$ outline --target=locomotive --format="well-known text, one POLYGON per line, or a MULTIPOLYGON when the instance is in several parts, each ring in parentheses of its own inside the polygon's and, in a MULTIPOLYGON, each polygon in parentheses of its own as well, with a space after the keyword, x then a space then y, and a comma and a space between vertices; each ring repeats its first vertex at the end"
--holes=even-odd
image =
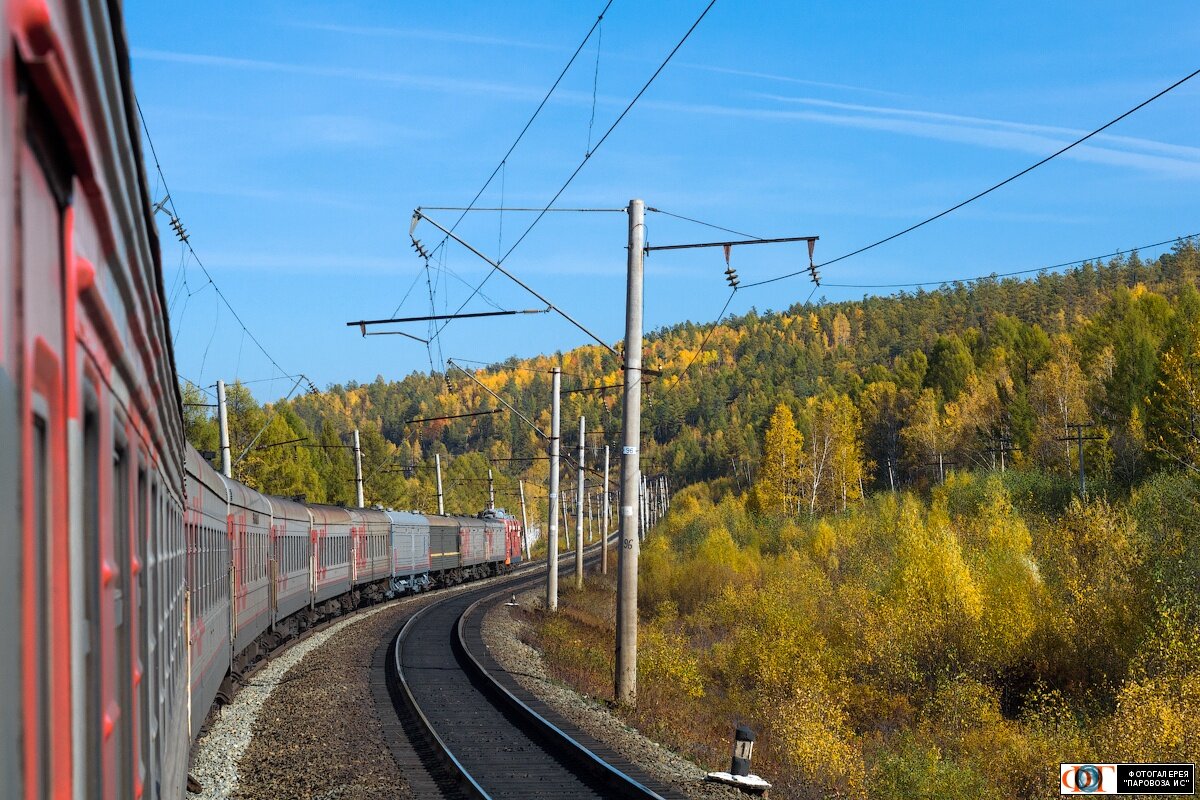
POLYGON ((189 747, 213 703, 226 694, 239 672, 272 645, 328 617, 373 601, 504 571, 520 558, 520 526, 511 519, 425 516, 413 513, 316 505, 263 495, 218 473, 185 442, 153 207, 145 174, 120 4, 111 0, 0 0, 0 418, 0 510, 6 518, 0 545, 0 796, 7 798, 179 798, 185 793, 189 747))

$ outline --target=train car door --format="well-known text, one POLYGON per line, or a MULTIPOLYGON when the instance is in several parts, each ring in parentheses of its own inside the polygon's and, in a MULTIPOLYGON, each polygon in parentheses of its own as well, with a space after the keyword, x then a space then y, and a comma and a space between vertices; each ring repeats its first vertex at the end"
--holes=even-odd
POLYGON ((21 626, 21 719, 26 797, 67 797, 72 791, 72 720, 70 574, 67 462, 66 357, 73 345, 64 312, 69 291, 67 269, 70 252, 70 192, 72 180, 70 161, 49 112, 22 75, 19 79, 18 103, 24 113, 14 193, 15 219, 19 269, 16 274, 15 326, 4 333, 16 335, 14 367, 21 425, 19 501, 21 528, 20 586, 21 626))

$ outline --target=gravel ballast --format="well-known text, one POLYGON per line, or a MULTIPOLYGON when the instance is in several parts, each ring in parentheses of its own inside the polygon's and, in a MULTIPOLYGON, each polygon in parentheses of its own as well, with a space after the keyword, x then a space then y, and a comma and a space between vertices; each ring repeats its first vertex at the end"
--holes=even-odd
MULTIPOLYGON (((278 749, 273 760, 287 776, 281 774, 265 795, 260 793, 261 781, 254 779, 267 770, 255 768, 249 781, 239 780, 239 762, 245 759, 252 765, 259 765, 262 742, 258 734, 283 727, 281 715, 285 713, 297 715, 316 710, 319 700, 314 695, 313 681, 302 679, 312 672, 322 673, 328 682, 351 691, 360 666, 348 661, 332 661, 322 652, 319 657, 307 658, 329 642, 343 659, 351 657, 345 642, 356 641, 366 646, 375 630, 384 628, 399 614, 403 613, 408 602, 401 600, 365 611, 340 621, 296 644, 258 670, 227 706, 213 716, 209 729, 194 745, 190 774, 198 780, 204 790, 198 795, 188 795, 206 800, 259 797, 316 797, 300 772, 290 769, 295 751, 302 747, 307 736, 273 744, 278 749), (355 636, 338 636, 351 627, 358 629, 355 636)), ((356 719, 365 715, 360 707, 351 714, 356 719)), ((318 725, 312 735, 321 735, 326 726, 318 725)), ((365 707, 370 701, 369 692, 361 703, 365 707)), ((403 786, 403 778, 397 774, 397 786, 403 786)), ((390 754, 384 751, 387 763, 393 763, 390 754)), ((369 672, 370 657, 368 653, 365 665, 369 672)), ((357 795, 325 795, 351 797, 357 795)))
MULTIPOLYGON (((706 771, 629 727, 600 702, 579 693, 551 677, 540 652, 526 643, 528 624, 515 609, 500 602, 487 612, 482 627, 483 638, 493 658, 522 686, 580 729, 608 745, 675 790, 695 798, 730 799, 748 797, 736 789, 704 781, 706 771)), ((531 590, 517 596, 518 604, 527 608, 541 604, 541 591, 531 590)))
MULTIPOLYGON (((201 783, 203 800, 256 800, 277 799, 362 800, 379 797, 410 798, 418 796, 398 764, 384 732, 378 708, 371 683, 379 678, 372 664, 378 650, 413 611, 442 597, 488 583, 483 581, 454 589, 393 601, 337 622, 284 651, 254 674, 228 705, 212 717, 208 731, 194 744, 190 773, 201 783)), ((604 742, 672 788, 693 798, 745 798, 741 793, 727 787, 703 782, 704 770, 633 730, 597 701, 581 695, 551 678, 540 653, 523 641, 529 623, 500 602, 487 613, 483 626, 483 638, 496 661, 529 691, 587 733, 604 742)), ((537 602, 537 590, 517 597, 526 608, 537 602)), ((429 775, 411 776, 416 786, 428 785, 429 775)))

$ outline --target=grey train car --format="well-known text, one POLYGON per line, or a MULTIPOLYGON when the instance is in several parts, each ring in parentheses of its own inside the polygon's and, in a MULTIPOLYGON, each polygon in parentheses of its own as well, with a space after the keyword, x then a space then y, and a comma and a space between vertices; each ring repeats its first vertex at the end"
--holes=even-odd
POLYGON ((431 584, 430 575, 430 522, 424 515, 408 512, 387 511, 386 514, 390 521, 391 544, 392 591, 396 593, 416 592, 429 588, 431 584))

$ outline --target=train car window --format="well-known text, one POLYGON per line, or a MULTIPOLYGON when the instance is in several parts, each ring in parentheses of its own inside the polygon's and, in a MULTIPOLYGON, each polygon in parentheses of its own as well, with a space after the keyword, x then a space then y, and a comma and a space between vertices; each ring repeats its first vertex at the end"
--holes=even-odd
POLYGON ((120 711, 116 721, 118 738, 117 756, 113 766, 117 796, 132 797, 132 783, 129 769, 133 747, 131 717, 131 643, 130 562, 129 545, 130 539, 129 476, 130 470, 128 453, 123 437, 119 432, 122 427, 120 420, 114 418, 115 441, 112 457, 112 544, 115 576, 112 585, 113 642, 116 648, 116 674, 111 689, 120 711))
POLYGON ((85 667, 87 700, 86 705, 86 760, 89 785, 101 786, 101 683, 99 604, 100 600, 98 575, 100 560, 99 505, 100 437, 98 403, 94 389, 89 383, 84 390, 84 410, 82 432, 83 456, 83 541, 86 552, 83 559, 85 579, 85 667))
POLYGON ((51 535, 48 510, 48 493, 51 485, 48 476, 48 432, 45 417, 35 412, 32 421, 32 473, 30 477, 33 505, 30 510, 34 526, 36 592, 38 652, 41 668, 36 670, 36 692, 39 723, 38 729, 40 770, 37 779, 40 783, 42 793, 49 792, 51 759, 47 757, 50 752, 50 691, 47 685, 51 654, 49 630, 46 620, 46 611, 49 607, 48 591, 51 562, 48 551, 51 545, 51 535))
POLYGON ((135 761, 138 782, 144 786, 146 782, 146 764, 150 752, 149 727, 149 713, 150 703, 149 684, 146 673, 149 669, 149 640, 152 634, 152 619, 149 612, 150 605, 148 594, 149 563, 147 557, 149 532, 148 527, 148 478, 144 453, 139 460, 140 464, 137 474, 135 518, 136 522, 135 555, 142 567, 137 576, 136 602, 137 606, 138 656, 138 670, 141 674, 141 679, 137 686, 138 698, 138 756, 135 761))
POLYGON ((164 677, 162 658, 165 643, 162 638, 163 631, 160 626, 167 606, 162 595, 166 585, 166 566, 163 561, 162 534, 163 524, 161 503, 157 474, 152 474, 150 486, 150 526, 147 557, 144 567, 153 590, 149 598, 148 615, 151 621, 145 630, 148 638, 146 665, 148 673, 143 679, 149 700, 147 704, 148 725, 146 730, 147 744, 146 754, 151 765, 161 764, 161 756, 158 745, 158 723, 165 717, 162 705, 162 682, 164 677))

